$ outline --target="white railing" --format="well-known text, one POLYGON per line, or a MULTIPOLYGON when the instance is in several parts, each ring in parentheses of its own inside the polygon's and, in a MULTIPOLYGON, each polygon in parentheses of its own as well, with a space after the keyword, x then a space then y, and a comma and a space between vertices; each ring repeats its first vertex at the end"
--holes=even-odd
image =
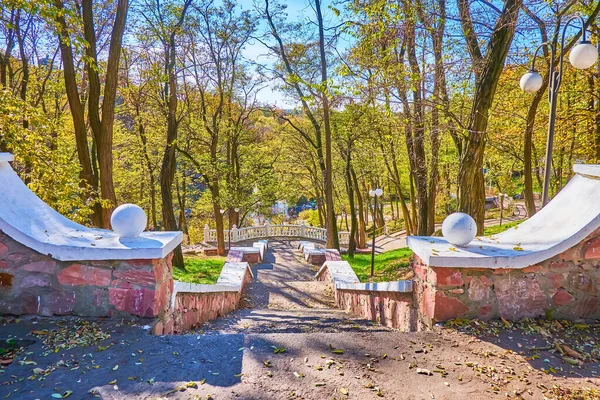
MULTIPOLYGON (((326 229, 303 225, 271 225, 268 224, 260 226, 255 226, 240 228, 232 227, 231 232, 228 230, 223 230, 225 241, 229 242, 229 236, 231 233, 231 242, 234 243, 253 239, 275 237, 289 237, 311 239, 325 242, 327 238, 326 229)), ((204 242, 208 243, 217 241, 217 233, 216 229, 211 229, 205 224, 204 231, 204 242)), ((338 232, 339 241, 340 245, 348 245, 350 232, 338 232)))

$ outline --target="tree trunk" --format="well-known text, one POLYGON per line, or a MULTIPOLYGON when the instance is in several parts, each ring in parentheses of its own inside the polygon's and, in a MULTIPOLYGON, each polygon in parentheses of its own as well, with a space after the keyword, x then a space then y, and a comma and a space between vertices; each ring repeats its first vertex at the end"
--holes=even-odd
POLYGON ((333 188, 332 146, 331 141, 330 113, 329 106, 329 98, 327 68, 327 61, 325 51, 325 42, 323 20, 321 9, 321 0, 315 0, 315 5, 317 16, 319 35, 320 65, 321 71, 322 98, 323 116, 323 122, 325 138, 325 158, 324 185, 326 209, 326 220, 327 238, 326 247, 330 249, 339 249, 339 241, 334 207, 333 188))
MULTIPOLYGON (((70 43, 69 28, 66 22, 63 3, 62 0, 55 0, 54 4, 58 11, 56 15, 56 20, 58 27, 58 37, 63 65, 63 74, 66 92, 74 128, 78 158, 81 169, 81 177, 80 186, 84 189, 82 192, 85 199, 94 198, 98 190, 97 183, 94 177, 87 136, 84 109, 79 96, 77 81, 77 74, 75 69, 73 51, 70 43)), ((101 209, 95 206, 92 218, 92 223, 96 226, 102 226, 102 216, 101 209)))
POLYGON ((428 176, 424 142, 425 131, 423 111, 422 93, 421 89, 422 81, 422 77, 418 61, 416 55, 416 37, 413 6, 405 2, 404 7, 406 15, 409 16, 405 34, 406 50, 411 71, 413 100, 413 110, 412 114, 413 118, 412 147, 413 155, 416 167, 413 171, 415 179, 418 205, 418 211, 417 234, 421 236, 427 235, 428 225, 428 192, 427 184, 428 176))
POLYGON ((347 254, 349 258, 354 258, 355 242, 355 237, 357 230, 357 221, 354 200, 354 188, 352 176, 351 155, 350 145, 349 144, 346 156, 345 174, 346 186, 349 204, 351 220, 349 239, 348 250, 347 254))
POLYGON ((366 225, 364 215, 364 205, 363 200, 358 183, 355 171, 352 167, 350 173, 351 171, 352 182, 354 186, 354 190, 356 194, 356 198, 358 203, 358 210, 359 222, 357 235, 357 247, 362 249, 366 248, 366 225))
MULTIPOLYGON (((167 141, 165 148, 160 172, 160 176, 163 226, 165 230, 174 231, 178 229, 173 207, 172 190, 176 166, 176 143, 178 130, 177 109, 177 87, 175 67, 175 32, 172 32, 169 39, 169 45, 166 55, 166 69, 168 76, 167 141)), ((174 250, 173 265, 179 268, 184 268, 183 256, 180 245, 174 250)))
POLYGON ((485 194, 483 171, 483 161, 489 115, 499 79, 513 38, 519 10, 522 4, 522 0, 507 0, 491 35, 484 57, 479 49, 478 40, 472 23, 468 0, 458 0, 461 23, 473 64, 476 78, 473 102, 467 126, 467 137, 460 166, 458 178, 458 210, 472 216, 476 221, 479 235, 483 234, 484 226, 484 216, 485 194))

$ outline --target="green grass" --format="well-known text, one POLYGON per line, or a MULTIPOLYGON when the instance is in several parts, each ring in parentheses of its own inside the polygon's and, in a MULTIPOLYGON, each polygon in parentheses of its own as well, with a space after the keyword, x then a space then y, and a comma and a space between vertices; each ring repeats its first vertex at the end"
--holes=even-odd
POLYGON ((192 283, 209 284, 215 284, 222 270, 226 257, 197 255, 195 256, 186 257, 184 261, 184 269, 176 268, 173 269, 173 275, 175 280, 192 283))
POLYGON ((496 235, 520 224, 523 221, 510 221, 512 222, 507 222, 502 224, 501 226, 499 225, 492 226, 485 228, 484 232, 484 236, 496 235))
POLYGON ((411 273, 409 266, 409 259, 413 252, 408 247, 390 251, 384 253, 375 255, 375 273, 374 277, 370 277, 371 259, 371 254, 356 254, 352 260, 346 254, 342 255, 342 259, 349 262, 361 282, 380 282, 401 280, 407 278, 407 274, 411 273))

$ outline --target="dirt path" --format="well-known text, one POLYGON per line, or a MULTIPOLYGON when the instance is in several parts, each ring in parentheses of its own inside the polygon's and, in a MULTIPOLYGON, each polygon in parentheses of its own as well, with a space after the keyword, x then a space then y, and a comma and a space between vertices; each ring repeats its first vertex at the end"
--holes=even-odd
POLYGON ((320 400, 343 399, 483 399, 600 399, 600 363, 600 324, 573 324, 542 320, 507 326, 500 322, 464 321, 454 328, 438 327, 426 332, 403 333, 376 326, 332 308, 331 291, 312 281, 313 270, 292 251, 293 245, 274 242, 264 264, 255 266, 256 279, 249 290, 248 300, 255 308, 241 310, 204 326, 201 331, 185 335, 156 337, 148 334, 150 321, 86 320, 71 318, 0 318, 0 342, 11 337, 22 350, 10 355, 14 362, 0 368, 0 399, 52 399, 59 395, 73 399, 203 399, 244 399, 253 400, 308 399, 320 400), (566 363, 554 349, 558 340, 585 355, 586 361, 577 366, 566 363))

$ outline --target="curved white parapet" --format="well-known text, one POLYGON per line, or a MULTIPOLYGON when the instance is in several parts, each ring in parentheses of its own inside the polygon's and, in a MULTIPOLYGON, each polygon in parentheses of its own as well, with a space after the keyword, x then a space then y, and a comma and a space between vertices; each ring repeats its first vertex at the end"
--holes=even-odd
POLYGON ((148 259, 159 259, 168 255, 183 239, 182 232, 144 232, 138 237, 122 238, 113 231, 86 227, 68 219, 51 208, 33 193, 16 174, 8 162, 14 159, 9 153, 0 153, 0 230, 18 242, 38 252, 62 261, 148 259))
POLYGON ((407 244, 411 249, 427 266, 439 267, 522 268, 542 262, 563 252, 576 245, 600 227, 600 165, 575 165, 573 170, 576 174, 562 190, 541 210, 532 217, 517 226, 497 235, 477 238, 466 247, 455 247, 442 238, 434 237, 408 237, 407 244))

